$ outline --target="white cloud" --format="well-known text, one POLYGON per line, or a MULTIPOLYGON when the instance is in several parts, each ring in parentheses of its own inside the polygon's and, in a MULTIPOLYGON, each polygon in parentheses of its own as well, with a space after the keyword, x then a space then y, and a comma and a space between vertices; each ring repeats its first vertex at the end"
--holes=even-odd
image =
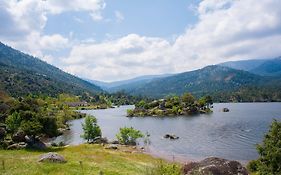
POLYGON ((281 2, 278 0, 261 0, 258 2, 255 0, 205 0, 200 3, 197 10, 199 20, 196 25, 189 28, 172 43, 170 43, 164 39, 147 37, 136 35, 130 35, 117 39, 100 43, 90 43, 74 46, 68 58, 64 60, 66 65, 65 69, 77 75, 94 79, 111 81, 134 77, 139 75, 178 72, 186 71, 221 62, 231 60, 258 58, 268 58, 281 55, 281 2))
POLYGON ((116 22, 120 23, 121 22, 125 19, 123 14, 119 11, 115 11, 116 22))
POLYGON ((43 48, 41 49, 48 50, 59 50, 64 48, 67 47, 67 46, 69 42, 67 38, 65 38, 58 34, 53 34, 55 35, 45 35, 41 37, 39 42, 41 47, 43 48))
MULTIPOLYGON (((109 39, 99 43, 95 42, 95 37, 85 41, 73 41, 70 33, 70 40, 58 34, 48 35, 44 35, 42 31, 46 24, 48 18, 48 14, 57 14, 69 11, 85 11, 89 13, 94 20, 102 20, 102 9, 106 8, 103 0, 63 0, 59 1, 55 0, 24 0, 20 1, 14 0, 5 0, 0 2, 0 40, 21 50, 41 57, 45 60, 55 60, 51 55, 44 56, 44 51, 55 51, 68 47, 72 47, 68 57, 63 59, 65 70, 80 76, 101 80, 119 80, 147 74, 157 74, 187 71, 208 65, 230 60, 257 58, 268 58, 281 55, 281 4, 280 0, 230 0, 205 0, 200 3, 198 7, 190 6, 190 10, 195 11, 198 17, 198 21, 193 27, 188 27, 184 33, 177 36, 173 43, 161 38, 141 36, 136 34, 129 34, 118 39, 109 39)), ((117 22, 121 22, 124 18, 123 14, 119 11, 115 11, 115 15, 117 22)))
POLYGON ((68 11, 84 11, 88 12, 91 16, 95 15, 97 16, 92 18, 95 20, 102 20, 101 11, 105 8, 105 4, 103 0, 59 0, 61 1, 53 0, 4 0, 0 2, 0 18, 1 22, 0 27, 0 40, 5 43, 23 51, 39 57, 43 57, 44 50, 54 51, 58 51, 60 49, 66 48, 70 46, 69 40, 61 35, 58 34, 46 35, 42 32, 45 26, 48 19, 48 14, 59 14, 68 11))
MULTIPOLYGON (((66 70, 70 72, 81 76, 94 78, 97 79, 118 80, 142 74, 161 73, 164 71, 170 72, 169 57, 163 57, 168 50, 169 52, 170 45, 167 41, 159 38, 154 38, 142 37, 135 34, 131 34, 127 36, 113 41, 109 41, 99 44, 93 43, 74 46, 68 59, 67 57, 64 61, 68 66, 65 67, 66 70)), ((169 55, 167 52, 167 56, 169 55)))

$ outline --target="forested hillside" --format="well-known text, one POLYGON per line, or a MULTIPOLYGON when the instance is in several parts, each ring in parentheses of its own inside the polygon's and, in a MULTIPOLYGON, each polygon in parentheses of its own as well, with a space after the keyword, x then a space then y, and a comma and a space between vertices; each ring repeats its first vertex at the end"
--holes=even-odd
POLYGON ((4 91, 8 92, 11 96, 19 96, 26 95, 30 93, 37 94, 44 94, 53 96, 61 93, 80 94, 85 93, 83 92, 92 93, 101 92, 102 90, 97 86, 93 84, 74 76, 63 71, 39 59, 23 53, 5 45, 0 42, 0 71, 1 75, 0 79, 1 83, 0 88, 4 91))
POLYGON ((198 97, 206 95, 212 95, 215 101, 281 101, 281 81, 275 78, 265 77, 257 75, 244 71, 216 65, 213 66, 208 66, 204 68, 197 70, 183 73, 168 77, 155 80, 137 88, 130 90, 126 91, 130 93, 136 95, 142 95, 160 98, 164 97, 170 94, 182 95, 185 92, 189 92, 198 97))

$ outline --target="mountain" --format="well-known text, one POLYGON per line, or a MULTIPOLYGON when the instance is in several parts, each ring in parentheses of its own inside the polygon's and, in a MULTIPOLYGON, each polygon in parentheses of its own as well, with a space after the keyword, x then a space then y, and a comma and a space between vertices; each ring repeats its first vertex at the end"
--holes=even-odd
POLYGON ((249 71, 259 66, 265 62, 266 62, 266 59, 252 59, 250 60, 233 61, 226 62, 219 64, 219 65, 223 66, 228 67, 239 70, 249 71))
POLYGON ((217 65, 212 65, 204 68, 193 71, 187 72, 164 78, 157 79, 131 90, 127 91, 128 93, 136 95, 143 95, 158 98, 164 97, 170 94, 182 95, 185 92, 189 92, 198 97, 205 95, 211 95, 215 97, 219 94, 224 94, 231 92, 237 92, 244 88, 243 93, 251 90, 246 88, 259 88, 258 90, 269 87, 273 86, 275 88, 281 89, 281 81, 272 78, 264 77, 247 72, 217 65))
POLYGON ((265 76, 280 76, 281 74, 281 57, 277 57, 277 58, 270 59, 252 60, 234 61, 227 62, 219 64, 219 65, 228 67, 240 70, 243 70, 248 71, 255 74, 265 76))
POLYGON ((251 70, 250 71, 250 72, 261 75, 266 76, 281 76, 281 57, 277 58, 265 61, 264 63, 255 68, 251 70))
POLYGON ((13 96, 17 96, 26 95, 30 93, 35 94, 44 94, 53 96, 60 93, 81 94, 85 92, 92 93, 101 92, 102 90, 100 87, 67 73, 39 59, 23 53, 8 46, 7 46, 0 42, 0 70, 1 74, 0 81, 1 82, 0 89, 8 93, 13 96))
POLYGON ((93 80, 86 80, 99 86, 106 91, 111 92, 115 92, 124 90, 129 91, 127 90, 133 89, 141 85, 143 85, 149 82, 158 78, 162 78, 167 77, 173 75, 171 74, 163 74, 161 75, 149 75, 141 76, 134 78, 126 80, 111 82, 105 82, 93 80))

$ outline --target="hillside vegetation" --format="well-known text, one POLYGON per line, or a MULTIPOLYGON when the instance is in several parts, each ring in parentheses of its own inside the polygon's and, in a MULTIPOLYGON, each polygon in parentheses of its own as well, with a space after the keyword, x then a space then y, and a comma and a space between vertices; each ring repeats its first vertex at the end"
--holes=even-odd
POLYGON ((215 101, 281 101, 281 81, 278 79, 269 77, 265 77, 257 75, 244 71, 216 65, 212 66, 209 66, 195 71, 187 72, 164 78, 154 80, 142 86, 140 86, 132 90, 128 90, 129 93, 136 95, 142 95, 154 97, 158 98, 162 98, 170 94, 181 95, 186 92, 191 92, 194 96, 199 97, 207 95, 211 95, 215 101), (255 94, 250 90, 254 89, 255 94))
POLYGON ((0 42, 0 71, 1 75, 0 80, 1 83, 0 88, 5 91, 9 94, 13 96, 19 96, 31 94, 42 94, 54 96, 62 93, 66 93, 80 95, 84 92, 92 93, 103 92, 99 87, 79 78, 69 74, 39 59, 23 53, 5 45, 0 42))

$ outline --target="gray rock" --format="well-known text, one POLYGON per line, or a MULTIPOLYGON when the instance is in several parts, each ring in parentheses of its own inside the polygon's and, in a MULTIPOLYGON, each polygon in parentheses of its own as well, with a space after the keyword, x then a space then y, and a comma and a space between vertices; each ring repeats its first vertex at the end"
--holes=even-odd
POLYGON ((13 133, 12 139, 15 143, 24 142, 25 142, 25 137, 26 135, 23 131, 20 131, 16 132, 14 135, 13 133))
POLYGON ((229 112, 229 109, 227 108, 223 108, 223 110, 221 111, 225 112, 229 112))
POLYGON ((109 145, 108 145, 104 148, 106 149, 110 149, 114 150, 118 149, 118 145, 116 144, 111 144, 109 145))
POLYGON ((28 145, 24 142, 19 142, 21 143, 16 143, 11 145, 6 148, 9 150, 14 150, 25 149, 27 146, 28 145))
POLYGON ((179 137, 173 134, 168 134, 164 135, 164 138, 173 140, 178 139, 179 139, 179 137))
POLYGON ((25 138, 25 142, 30 143, 36 142, 35 141, 35 139, 33 137, 26 135, 25 138))
POLYGON ((120 144, 118 140, 113 140, 115 141, 108 142, 111 144, 120 144))
POLYGON ((108 142, 107 138, 98 137, 96 138, 92 141, 89 143, 94 144, 107 144, 108 142))
POLYGON ((59 163, 65 163, 67 162, 64 157, 58 154, 53 152, 49 152, 49 153, 44 154, 40 156, 38 161, 40 162, 44 162, 59 163))
POLYGON ((224 159, 214 157, 210 157, 210 158, 205 159, 202 161, 198 162, 194 162, 184 165, 183 170, 184 174, 187 175, 197 174, 200 175, 249 175, 249 174, 246 169, 240 163, 236 161, 232 161, 224 159))

